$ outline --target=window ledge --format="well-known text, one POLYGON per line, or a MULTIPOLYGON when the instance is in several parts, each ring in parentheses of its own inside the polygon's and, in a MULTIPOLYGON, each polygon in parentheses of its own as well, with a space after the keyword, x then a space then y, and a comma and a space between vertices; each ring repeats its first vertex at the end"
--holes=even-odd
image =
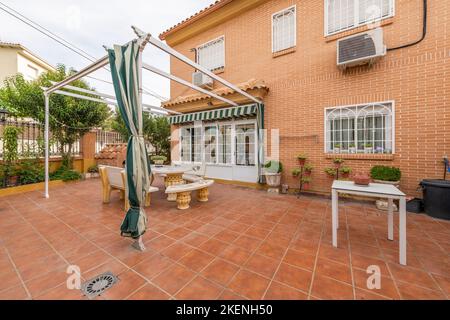
MULTIPOLYGON (((337 33, 326 36, 325 35, 325 40, 326 42, 330 42, 349 36, 363 32, 369 30, 369 25, 371 24, 366 24, 350 29, 341 31, 337 33)), ((390 17, 383 20, 376 22, 379 23, 379 27, 381 27, 392 24, 394 21, 394 17, 390 17)))
POLYGON ((394 154, 339 154, 327 153, 326 155, 326 159, 343 158, 341 159, 348 160, 370 160, 389 161, 393 161, 395 156, 394 154))
POLYGON ((296 51, 296 47, 292 47, 290 48, 275 52, 272 53, 272 57, 275 58, 286 55, 292 53, 296 51))

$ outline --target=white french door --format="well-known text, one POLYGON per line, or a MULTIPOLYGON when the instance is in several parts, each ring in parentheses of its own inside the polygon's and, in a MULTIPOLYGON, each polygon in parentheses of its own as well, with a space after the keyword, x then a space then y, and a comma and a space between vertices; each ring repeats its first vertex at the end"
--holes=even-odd
POLYGON ((257 136, 255 120, 237 120, 235 121, 222 121, 203 123, 202 126, 192 127, 186 126, 181 129, 180 159, 183 163, 190 164, 197 164, 203 162, 206 164, 206 175, 211 178, 257 183, 258 179, 257 136), (198 137, 201 131, 201 139, 198 137))

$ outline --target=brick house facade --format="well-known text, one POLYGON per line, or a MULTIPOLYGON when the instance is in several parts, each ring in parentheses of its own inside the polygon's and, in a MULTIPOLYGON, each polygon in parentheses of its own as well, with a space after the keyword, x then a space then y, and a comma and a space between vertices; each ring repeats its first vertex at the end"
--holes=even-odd
MULTIPOLYGON (((337 39, 365 31, 373 26, 362 23, 335 31, 336 25, 331 26, 328 1, 340 2, 340 0, 232 0, 223 0, 161 34, 160 38, 180 52, 195 60, 197 55, 191 48, 198 48, 209 41, 224 37, 224 66, 215 70, 222 78, 242 86, 250 93, 261 98, 265 106, 264 124, 266 129, 280 129, 280 159, 284 166, 283 182, 295 188, 298 182, 291 175, 291 170, 297 166, 296 154, 307 153, 313 168, 311 191, 328 194, 332 180, 324 172, 324 168, 331 166, 333 157, 344 157, 346 165, 354 171, 369 171, 372 166, 380 164, 399 167, 402 172, 400 188, 409 194, 415 194, 420 180, 424 178, 443 178, 442 156, 450 154, 450 104, 449 100, 450 82, 450 35, 448 27, 450 20, 450 4, 445 0, 428 1, 426 38, 414 46, 390 51, 372 65, 352 67, 344 71, 336 66, 337 39), (342 106, 349 106, 350 112, 357 112, 364 107, 380 104, 387 105, 391 113, 389 120, 381 125, 372 124, 373 128, 383 130, 381 153, 332 153, 335 145, 331 145, 327 112, 342 106), (274 53, 273 32, 273 15, 294 7, 294 45, 274 53), (260 83, 253 86, 248 83, 260 83)), ((422 37, 423 0, 380 0, 383 5, 392 4, 391 12, 378 22, 383 31, 385 46, 391 48, 414 42, 422 37)), ((184 113, 225 107, 220 102, 200 96, 180 85, 171 83, 171 100, 164 104, 171 109, 184 113)), ((171 57, 171 73, 188 81, 192 80, 192 68, 171 57)), ((180 161, 179 125, 174 125, 172 137, 174 141, 172 159, 180 161)), ((342 121, 339 134, 347 150, 351 139, 348 135, 344 138, 342 121)), ((242 104, 247 103, 231 92, 224 92, 227 97, 242 104)), ((346 128, 351 132, 359 119, 355 118, 346 128)), ((213 90, 223 90, 216 82, 213 90)), ((346 16, 346 24, 355 17, 346 16)))

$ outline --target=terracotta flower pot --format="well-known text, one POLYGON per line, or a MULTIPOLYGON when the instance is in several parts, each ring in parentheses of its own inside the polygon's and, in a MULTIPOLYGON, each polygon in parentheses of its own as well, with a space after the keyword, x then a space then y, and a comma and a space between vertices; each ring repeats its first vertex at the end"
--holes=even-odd
POLYGON ((371 179, 370 178, 367 174, 362 173, 358 173, 354 175, 353 178, 354 183, 360 185, 365 185, 365 186, 369 185, 371 179))
POLYGON ((303 183, 302 188, 305 190, 309 190, 310 188, 310 183, 303 183))
POLYGON ((306 159, 298 159, 299 163, 300 166, 304 166, 306 162, 306 159))

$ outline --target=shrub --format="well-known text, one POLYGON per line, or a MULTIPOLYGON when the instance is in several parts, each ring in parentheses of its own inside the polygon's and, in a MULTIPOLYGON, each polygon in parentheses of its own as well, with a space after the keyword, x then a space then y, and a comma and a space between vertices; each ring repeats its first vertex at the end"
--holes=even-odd
POLYGON ((301 171, 300 169, 296 168, 292 170, 292 174, 294 177, 298 177, 300 175, 301 171))
POLYGON ((307 163, 304 167, 305 172, 311 172, 313 169, 314 168, 310 165, 308 164, 307 163))
POLYGON ((401 177, 401 173, 400 169, 396 167, 382 166, 373 166, 370 172, 372 179, 384 181, 399 181, 401 177))
POLYGON ((304 153, 302 153, 298 155, 297 158, 299 160, 306 160, 307 159, 307 155, 304 153))
POLYGON ((51 175, 51 180, 55 180, 72 181, 81 179, 82 175, 78 172, 74 170, 69 169, 65 166, 61 166, 58 170, 54 171, 51 175))
POLYGON ((280 173, 284 170, 283 169, 281 162, 273 160, 269 161, 264 165, 266 173, 280 173))
POLYGON ((41 182, 45 180, 45 174, 44 167, 36 160, 32 159, 28 159, 20 162, 20 167, 17 172, 19 176, 19 180, 21 185, 37 183, 41 182))
POLYGON ((313 180, 309 177, 302 177, 302 183, 307 184, 308 184, 313 180))
POLYGON ((341 164, 345 161, 341 158, 334 158, 333 161, 334 164, 341 164))
POLYGON ((97 173, 99 172, 98 165, 95 164, 95 165, 90 166, 87 170, 88 173, 97 173))

